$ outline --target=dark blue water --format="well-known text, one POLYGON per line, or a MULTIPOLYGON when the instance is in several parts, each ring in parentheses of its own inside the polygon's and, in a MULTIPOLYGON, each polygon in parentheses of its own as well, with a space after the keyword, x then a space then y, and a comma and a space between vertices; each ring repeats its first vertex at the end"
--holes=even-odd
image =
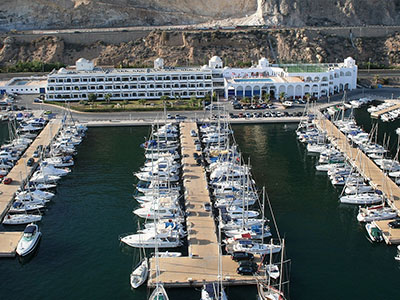
MULTIPOLYGON (((37 253, 29 262, 21 265, 17 259, 0 259, 0 299, 146 299, 148 290, 144 287, 134 292, 130 291, 129 276, 133 262, 138 259, 138 251, 129 251, 119 246, 118 234, 135 230, 137 222, 132 213, 135 203, 131 195, 134 190, 132 172, 138 169, 144 162, 143 151, 138 147, 150 130, 146 127, 129 128, 90 128, 84 142, 79 146, 77 160, 72 173, 60 182, 56 195, 41 223, 43 238, 37 253)), ((395 249, 384 245, 371 245, 366 238, 364 230, 355 220, 356 212, 355 208, 338 205, 338 192, 331 186, 326 176, 317 175, 314 168, 317 159, 306 155, 304 147, 296 142, 294 125, 241 125, 234 127, 236 138, 245 157, 251 156, 252 171, 259 187, 266 185, 277 219, 281 235, 286 237, 288 256, 292 259, 291 286, 291 299, 398 299, 399 264, 394 261, 395 249)), ((229 299, 255 299, 256 292, 254 288, 228 288, 229 299)), ((171 299, 200 299, 200 292, 193 289, 168 290, 171 299)))

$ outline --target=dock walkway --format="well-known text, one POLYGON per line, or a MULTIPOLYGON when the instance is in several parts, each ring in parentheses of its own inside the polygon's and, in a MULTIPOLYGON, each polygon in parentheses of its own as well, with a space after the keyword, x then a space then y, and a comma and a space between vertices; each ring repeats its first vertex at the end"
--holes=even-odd
MULTIPOLYGON (((317 121, 317 126, 322 130, 326 132, 328 137, 332 143, 334 145, 342 152, 343 152, 350 162, 360 173, 363 177, 367 179, 374 188, 382 191, 388 199, 388 203, 394 208, 400 211, 400 188, 364 153, 357 147, 352 147, 347 138, 333 123, 325 118, 317 121)), ((383 230, 385 228, 380 227, 383 231, 385 240, 387 244, 400 244, 400 229, 383 230)), ((379 225, 386 224, 387 227, 388 221, 380 221, 379 225)))
MULTIPOLYGON (((2 220, 6 214, 14 199, 14 195, 20 187, 23 181, 26 181, 27 179, 36 168, 36 164, 30 167, 26 165, 27 160, 32 157, 34 152, 39 145, 48 146, 58 132, 61 126, 61 122, 58 120, 51 120, 45 127, 28 148, 12 169, 7 176, 13 179, 12 183, 8 185, 0 184, 0 220, 2 220)), ((16 247, 23 232, 0 232, 0 256, 14 256, 16 247)))
POLYGON ((400 103, 396 103, 399 101, 388 100, 387 101, 395 103, 396 104, 392 106, 375 112, 372 112, 371 115, 372 118, 380 118, 380 116, 386 113, 400 108, 400 103))
MULTIPOLYGON (((158 281, 164 284, 165 287, 200 287, 206 282, 216 281, 218 274, 218 243, 215 223, 211 213, 204 210, 203 204, 210 202, 210 199, 204 167, 197 165, 193 155, 195 152, 200 153, 195 150, 195 141, 196 137, 191 137, 190 132, 193 130, 198 133, 197 123, 193 122, 188 123, 180 123, 182 157, 183 171, 183 181, 185 193, 185 202, 186 210, 189 215, 187 218, 188 242, 188 250, 189 256, 185 257, 158 258, 160 274, 158 281)), ((255 284, 256 282, 253 276, 245 276, 236 274, 237 263, 232 260, 230 256, 224 255, 222 258, 222 267, 223 281, 225 285, 238 285, 255 284)), ((156 283, 155 268, 155 258, 150 259, 150 273, 148 286, 154 287, 156 283)))

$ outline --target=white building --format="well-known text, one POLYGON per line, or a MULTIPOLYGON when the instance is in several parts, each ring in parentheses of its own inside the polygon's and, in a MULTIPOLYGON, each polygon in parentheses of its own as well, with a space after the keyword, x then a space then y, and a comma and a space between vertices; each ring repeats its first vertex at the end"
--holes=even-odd
POLYGON ((6 81, 0 81, 0 94, 39 94, 39 93, 43 94, 46 92, 47 82, 47 77, 15 77, 11 79, 6 81))
POLYGON ((138 69, 128 68, 124 69, 114 68, 106 68, 94 67, 93 63, 84 59, 79 59, 76 63, 75 68, 62 68, 49 74, 46 98, 48 100, 87 100, 90 93, 96 94, 98 100, 104 99, 105 94, 110 94, 112 100, 157 99, 163 96, 174 98, 189 98, 193 96, 200 98, 211 92, 213 88, 212 75, 212 70, 206 67, 192 68, 180 68, 164 67, 163 59, 159 58, 154 63, 154 68, 146 68, 138 69))
POLYGON ((163 96, 186 99, 193 96, 201 98, 214 92, 220 93, 226 97, 254 97, 268 93, 273 97, 277 97, 284 92, 286 98, 304 97, 307 93, 317 98, 345 90, 351 90, 356 88, 357 74, 357 66, 352 58, 345 59, 343 63, 327 64, 292 64, 270 65, 266 58, 260 59, 257 65, 249 68, 224 68, 221 58, 214 56, 209 61, 208 65, 196 68, 183 68, 165 67, 163 58, 159 58, 154 61, 154 68, 133 69, 129 68, 124 69, 95 67, 93 63, 82 58, 77 61, 75 66, 67 69, 63 68, 48 75, 47 100, 87 100, 90 93, 95 94, 100 101, 106 94, 110 94, 112 100, 157 99, 163 96))
POLYGON ((343 63, 329 64, 292 64, 270 65, 267 59, 264 58, 260 59, 258 65, 247 69, 239 69, 225 68, 223 75, 225 82, 225 95, 229 97, 252 97, 262 95, 266 93, 277 98, 284 92, 286 98, 294 98, 303 97, 307 94, 316 98, 333 94, 345 90, 351 90, 356 88, 357 80, 357 67, 354 60, 350 57, 345 59, 343 63))

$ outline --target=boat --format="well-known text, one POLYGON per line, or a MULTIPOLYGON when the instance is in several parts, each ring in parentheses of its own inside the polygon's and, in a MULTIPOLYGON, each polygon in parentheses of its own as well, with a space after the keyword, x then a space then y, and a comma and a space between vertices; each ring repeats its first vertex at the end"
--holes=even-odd
POLYGON ((169 298, 162 284, 157 284, 156 288, 153 291, 150 296, 149 300, 169 300, 169 298))
POLYGON ((155 248, 156 246, 159 248, 175 248, 181 246, 182 244, 177 234, 172 234, 168 237, 163 236, 163 237, 159 236, 157 237, 153 234, 147 233, 139 234, 134 234, 125 236, 120 239, 120 241, 131 247, 142 248, 155 248))
POLYGON ((277 253, 281 251, 281 247, 280 245, 268 244, 262 244, 254 242, 250 240, 242 240, 233 244, 233 252, 245 252, 253 254, 273 254, 277 253))
POLYGON ((25 256, 31 253, 36 247, 37 246, 42 234, 39 230, 38 226, 36 224, 30 223, 31 224, 27 225, 21 238, 17 246, 16 253, 20 256, 25 256))
POLYGON ((400 245, 398 245, 397 248, 397 255, 395 256, 395 260, 400 261, 400 245))
POLYGON ((203 285, 201 292, 201 300, 228 300, 227 296, 223 287, 219 286, 219 284, 215 282, 211 283, 207 283, 203 285))
POLYGON ((169 257, 181 257, 182 255, 182 253, 180 252, 172 252, 167 251, 163 252, 159 252, 156 254, 154 254, 154 256, 157 255, 157 256, 162 258, 169 257))
POLYGON ((382 202, 382 196, 375 193, 365 193, 361 194, 358 194, 348 195, 340 197, 340 202, 346 204, 367 205, 375 204, 378 203, 382 202))
POLYGON ((42 217, 41 215, 29 214, 12 214, 14 215, 7 214, 4 218, 2 224, 7 225, 22 225, 31 223, 41 221, 42 217))
POLYGON ((145 256, 134 269, 130 275, 130 281, 131 287, 135 289, 142 285, 146 280, 148 276, 149 272, 149 267, 148 260, 145 256))
POLYGON ((266 271, 269 276, 274 279, 277 279, 280 275, 280 271, 278 266, 274 264, 270 264, 266 265, 266 271))
POLYGON ((359 208, 359 212, 357 216, 357 220, 360 222, 369 222, 381 220, 387 220, 392 219, 397 217, 397 212, 396 210, 389 207, 385 207, 382 205, 376 205, 378 206, 368 207, 361 207, 359 208))
POLYGON ((371 241, 376 242, 382 242, 383 240, 382 231, 373 223, 367 223, 365 226, 366 230, 371 241))
POLYGON ((45 206, 44 202, 40 203, 30 203, 28 200, 27 202, 23 201, 18 201, 14 202, 9 210, 10 213, 23 213, 31 211, 37 211, 41 209, 45 208, 45 206))

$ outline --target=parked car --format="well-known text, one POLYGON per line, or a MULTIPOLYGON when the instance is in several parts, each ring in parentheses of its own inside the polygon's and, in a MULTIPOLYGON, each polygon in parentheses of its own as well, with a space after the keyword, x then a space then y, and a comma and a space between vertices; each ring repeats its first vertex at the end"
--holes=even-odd
POLYGON ((255 261, 247 260, 242 260, 244 261, 239 261, 239 267, 248 266, 249 266, 253 268, 256 270, 258 269, 258 267, 257 263, 253 262, 255 261))
POLYGON ((211 211, 211 204, 208 202, 207 202, 203 204, 204 210, 208 212, 211 211))
POLYGON ((4 177, 3 183, 7 185, 12 183, 13 180, 11 179, 13 178, 7 177, 5 179, 4 177))
POLYGON ((190 134, 192 138, 193 137, 197 137, 197 134, 195 130, 191 130, 190 134))
POLYGON ((32 165, 33 167, 34 162, 35 162, 34 158, 30 158, 27 160, 27 164, 26 162, 27 166, 31 167, 32 165))
POLYGON ((200 144, 196 144, 195 147, 196 151, 201 151, 201 147, 200 144))
POLYGON ((250 253, 244 252, 240 252, 240 251, 238 252, 233 252, 231 256, 234 261, 235 261, 252 260, 254 257, 254 255, 250 253))
POLYGON ((243 275, 253 275, 257 270, 250 266, 241 266, 237 268, 237 273, 243 275))
POLYGON ((400 219, 396 219, 396 220, 389 222, 388 225, 390 228, 400 228, 400 219))
POLYGON ((173 119, 173 118, 171 114, 167 114, 167 119, 173 119))

